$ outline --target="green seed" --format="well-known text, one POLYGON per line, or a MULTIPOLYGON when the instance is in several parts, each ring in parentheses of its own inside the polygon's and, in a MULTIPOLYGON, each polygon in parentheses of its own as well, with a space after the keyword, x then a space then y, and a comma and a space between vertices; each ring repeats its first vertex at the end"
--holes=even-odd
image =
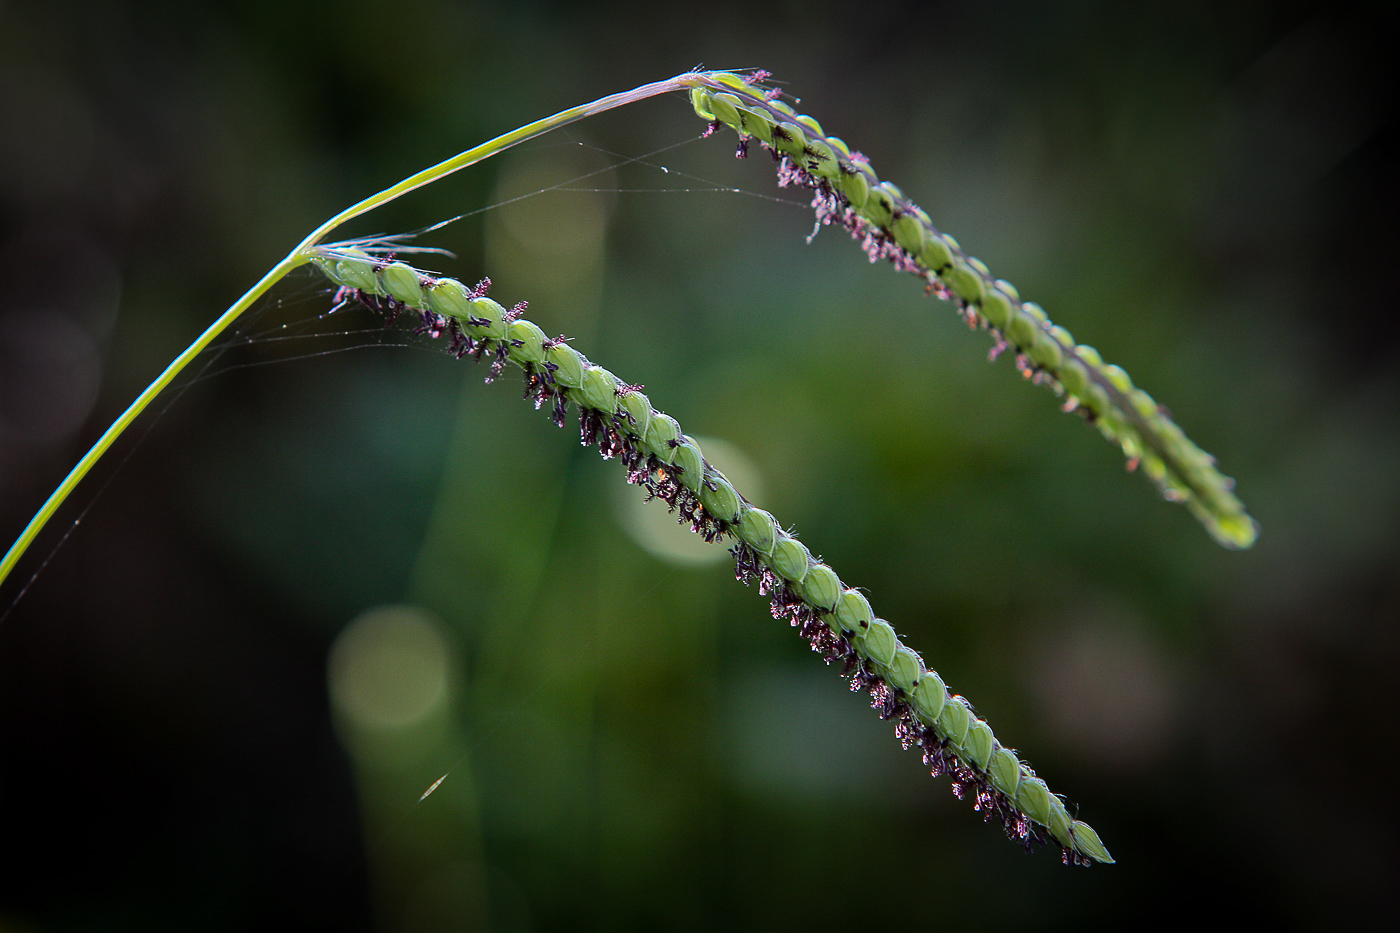
POLYGON ((1004 280, 999 279, 994 282, 995 287, 1006 295, 1014 302, 1020 302, 1020 297, 1019 292, 1013 284, 1004 280))
POLYGON ((789 120, 795 120, 797 115, 795 110, 786 102, 779 99, 775 99, 767 102, 768 106, 775 111, 783 115, 789 120))
POLYGON ((419 308, 423 306, 422 288, 418 274, 412 267, 400 262, 387 264, 379 273, 385 291, 391 297, 411 307, 419 308))
POLYGON ((333 282, 338 285, 345 286, 345 282, 341 281, 339 274, 336 268, 336 260, 326 255, 316 255, 311 258, 310 262, 333 282))
POLYGON ((1015 753, 997 744, 994 750, 988 768, 988 772, 994 787, 1014 801, 1020 779, 1020 763, 1015 753))
POLYGON ((462 320, 470 315, 469 292, 461 282, 451 278, 438 280, 427 289, 427 300, 430 310, 443 316, 462 320))
POLYGON ((857 639, 867 657, 880 666, 887 668, 893 659, 898 642, 894 629, 885 620, 876 618, 863 636, 857 639))
POLYGON ((1036 333, 1039 329, 1033 318, 1021 311, 1016 311, 1011 318, 1007 330, 1007 335, 1013 343, 1022 349, 1026 349, 1033 345, 1036 333))
POLYGON ((738 108, 738 114, 740 118, 743 131, 758 138, 765 143, 771 144, 773 123, 771 116, 752 107, 743 106, 738 108))
POLYGON ((1130 393, 1133 388, 1132 381, 1126 372, 1117 365, 1110 364, 1103 367, 1101 372, 1115 388, 1124 393, 1130 393))
POLYGON ((507 336, 510 343, 510 355, 513 360, 522 364, 538 364, 544 360, 542 345, 546 338, 542 330, 532 322, 521 319, 509 323, 507 330, 507 336))
POLYGON ((948 699, 946 687, 940 676, 934 671, 925 671, 919 677, 914 687, 912 696, 917 710, 923 720, 930 725, 936 724, 948 699))
POLYGON ((1058 342, 1063 349, 1074 349, 1075 343, 1072 334, 1065 328, 1058 325, 1053 325, 1049 330, 1050 335, 1058 342))
POLYGON ((975 257, 968 257, 966 261, 971 268, 986 282, 991 280, 990 270, 981 260, 975 257))
POLYGON ((841 171, 839 178, 841 190, 855 211, 862 211, 866 203, 870 189, 870 184, 866 174, 858 170, 850 170, 849 166, 841 171))
POLYGON ((1140 389, 1136 389, 1131 394, 1132 403, 1140 415, 1146 419, 1156 418, 1160 413, 1156 401, 1147 393, 1140 389))
POLYGON ((762 555, 767 555, 772 552, 776 534, 776 524, 771 514, 759 508, 747 508, 742 511, 735 530, 740 539, 762 555))
POLYGON ((710 75, 718 81, 730 87, 747 93, 750 92, 750 86, 743 76, 736 72, 715 72, 710 75))
POLYGON ((800 586, 800 594, 806 602, 818 609, 829 612, 835 607, 842 590, 840 580, 834 571, 825 564, 818 563, 809 568, 800 586))
POLYGON ((829 136, 825 139, 841 159, 849 160, 851 155, 849 147, 844 140, 838 137, 829 136))
POLYGON ((927 237, 920 258, 925 267, 938 274, 953 263, 954 254, 953 249, 949 247, 948 237, 940 234, 927 237))
POLYGON ((1033 302, 1023 302, 1021 307, 1024 312, 1029 315, 1040 325, 1047 327, 1049 326, 1049 320, 1048 316, 1041 306, 1033 302))
MULTIPOLYGON (((1224 546, 1235 549, 1243 549, 1251 547, 1257 538, 1259 531, 1257 523, 1246 514, 1233 514, 1218 517, 1210 516, 1207 527, 1214 537, 1224 546)), ((1194 502, 1188 501, 1188 505, 1194 505, 1194 502)))
POLYGON ((923 253, 926 233, 924 226, 917 217, 909 213, 902 213, 893 219, 892 232, 897 243, 910 254, 917 257, 923 253))
POLYGON ((839 165, 834 152, 824 139, 818 138, 809 138, 806 145, 805 163, 808 170, 814 174, 824 178, 835 179, 839 171, 839 165))
POLYGON ((867 219, 878 227, 887 228, 892 219, 895 208, 894 200, 888 190, 889 185, 886 181, 872 187, 862 212, 867 219))
POLYGON ((555 382, 567 388, 576 389, 582 387, 584 375, 582 356, 566 343, 558 343, 550 346, 544 353, 545 362, 553 365, 551 371, 555 382))
MULTIPOLYGON (((1106 409, 1098 418, 1096 425, 1106 438, 1116 445, 1121 443, 1126 426, 1119 416, 1119 412, 1107 400, 1107 396, 1100 387, 1097 391, 1104 396, 1106 409)), ((1094 389, 1090 389, 1091 398, 1095 395, 1094 389)))
POLYGON ((639 438, 644 438, 647 434, 652 414, 648 397, 642 393, 637 391, 627 391, 619 396, 619 405, 626 416, 626 429, 628 433, 639 438))
POLYGON ((1049 814, 1045 824, 1055 839, 1068 848, 1075 849, 1075 842, 1071 829, 1071 820, 1062 800, 1058 796, 1051 794, 1049 800, 1049 814))
POLYGON ((1143 450, 1140 436, 1133 430, 1124 425, 1119 432, 1121 448, 1126 459, 1133 460, 1141 457, 1143 450))
POLYGON ((865 631, 874 619, 873 611, 866 597, 855 589, 846 589, 841 594, 835 609, 835 616, 842 629, 848 632, 859 633, 865 631))
POLYGON ((951 267, 940 272, 940 276, 954 293, 968 303, 977 304, 981 302, 985 294, 985 280, 965 261, 960 262, 955 260, 951 267))
POLYGON ((590 365, 585 369, 581 389, 580 404, 610 414, 616 411, 618 406, 617 389, 620 381, 607 370, 594 365, 590 365))
POLYGON ((1080 397, 1083 404, 1101 420, 1101 426, 1104 425, 1103 419, 1111 413, 1112 409, 1107 394, 1103 387, 1095 383, 1091 383, 1086 387, 1085 394, 1080 397))
POLYGON ((1060 367, 1062 360, 1062 351, 1059 343, 1044 329, 1037 328, 1032 344, 1029 349, 1030 357, 1037 366, 1053 372, 1060 367))
POLYGON ((367 254, 359 250, 352 249, 344 251, 344 257, 334 264, 340 283, 359 290, 373 294, 382 294, 375 270, 374 262, 367 254))
POLYGON ((889 665, 889 682, 906 696, 910 695, 919 679, 923 667, 919 657, 915 652, 901 644, 896 649, 889 665))
POLYGON ((782 122, 773 132, 773 146, 794 159, 801 159, 805 153, 807 141, 806 136, 797 124, 790 122, 782 122))
POLYGON ((725 92, 721 92, 711 96, 709 102, 709 108, 716 118, 723 123, 738 130, 741 125, 737 108, 741 105, 741 101, 735 95, 725 92))
POLYGON ((961 743, 969 762, 982 770, 986 770, 991 754, 994 741, 994 736, 989 726, 983 721, 979 719, 971 723, 965 741, 961 743))
POLYGON ((488 321, 487 325, 481 325, 479 329, 488 336, 497 339, 504 339, 506 335, 505 309, 498 303, 492 299, 484 297, 471 299, 472 314, 475 318, 488 321))
POLYGON ((1076 849, 1082 853, 1102 863, 1111 864, 1115 862, 1095 831, 1086 823, 1076 820, 1070 824, 1069 831, 1074 840, 1076 849))
POLYGON ((972 717, 965 700, 959 696, 952 696, 944 705, 935 728, 939 734, 957 748, 961 748, 963 741, 966 737, 972 717))
POLYGON ((811 557, 806 547, 794 538, 781 533, 774 543, 771 554, 766 561, 771 569, 786 580, 793 583, 800 583, 811 565, 811 557))
POLYGON ((704 87, 697 86, 690 89, 690 96, 692 105, 697 115, 707 122, 711 122, 716 118, 708 105, 712 93, 704 87))
POLYGON ((738 518, 740 509, 740 499, 733 487, 721 473, 713 472, 708 475, 708 482, 702 485, 699 492, 701 503, 712 516, 731 524, 738 518), (715 485, 714 489, 710 489, 710 484, 715 485))
POLYGON ((1082 399, 1088 382, 1088 373, 1081 364, 1074 360, 1070 360, 1063 363, 1057 371, 1056 376, 1069 394, 1082 399))
POLYGON ((1005 330, 1012 311, 1012 302, 999 288, 987 289, 982 302, 981 311, 991 325, 1000 330, 1005 330))
POLYGON ((1086 366, 1096 369, 1100 368, 1103 364, 1102 358, 1098 352, 1094 347, 1086 345, 1079 345, 1076 349, 1076 354, 1086 366))
POLYGON ((1016 804, 1029 818, 1043 826, 1048 825, 1051 811, 1051 795, 1045 782, 1032 774, 1023 767, 1015 797, 1016 804))
POLYGON ((819 122, 814 118, 805 114, 800 114, 794 117, 796 122, 800 124, 808 134, 809 138, 814 135, 818 137, 824 137, 825 134, 819 122))
POLYGON ((673 442, 677 440, 680 434, 679 424, 668 415, 658 411, 653 411, 645 436, 645 443, 658 458, 665 462, 669 462, 669 457, 673 442))
POLYGON ((686 435, 682 435, 680 444, 672 448, 669 462, 677 472, 679 482, 686 488, 698 495, 703 485, 704 475, 704 460, 699 445, 686 435))

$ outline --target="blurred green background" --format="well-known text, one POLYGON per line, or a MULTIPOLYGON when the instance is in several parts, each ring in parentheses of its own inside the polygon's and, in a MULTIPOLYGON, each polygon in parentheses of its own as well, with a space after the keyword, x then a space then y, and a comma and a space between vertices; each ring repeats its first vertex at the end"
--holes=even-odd
POLYGON ((1120 864, 1072 871, 1046 850, 1028 857, 952 795, 730 570, 722 549, 697 548, 606 463, 521 401, 514 375, 497 384, 359 309, 329 317, 326 285, 308 271, 283 284, 222 356, 96 471, 0 597, 0 931, 193 929, 482 930, 773 928, 954 924, 980 930, 1174 924, 1240 918, 1308 928, 1366 919, 1395 905, 1400 496, 1397 416, 1395 26, 1391 3, 903 3, 734 5, 185 2, 0 4, 0 530, 8 542, 100 430, 201 328, 324 217, 415 170, 530 119, 693 67, 763 66, 991 267, 1165 403, 1231 476, 1264 529, 1252 552, 1225 552, 1046 392, 1029 388, 944 306, 828 228, 807 245, 812 215, 776 186, 766 156, 735 161, 730 133, 706 140, 683 98, 648 101, 538 141, 393 204, 345 234, 411 230, 603 168, 589 181, 473 215, 429 236, 430 266, 493 290, 648 394, 851 583, 1100 831, 1120 864))

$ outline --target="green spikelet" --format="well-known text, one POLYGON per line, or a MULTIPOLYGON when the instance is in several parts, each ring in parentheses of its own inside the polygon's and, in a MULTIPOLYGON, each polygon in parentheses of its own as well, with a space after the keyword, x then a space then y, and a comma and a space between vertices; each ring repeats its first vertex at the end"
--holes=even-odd
POLYGON ((772 516, 763 510, 750 507, 744 509, 736 526, 736 534, 746 544, 761 555, 771 555, 777 535, 776 525, 772 516))
POLYGON ((699 495, 702 505, 712 516, 728 525, 736 522, 740 509, 740 497, 729 482, 722 474, 712 470, 699 490, 699 495))

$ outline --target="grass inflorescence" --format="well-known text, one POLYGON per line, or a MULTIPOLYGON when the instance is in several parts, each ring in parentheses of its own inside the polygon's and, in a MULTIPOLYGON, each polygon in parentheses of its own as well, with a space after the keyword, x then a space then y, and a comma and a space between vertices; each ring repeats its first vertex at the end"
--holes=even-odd
POLYGON ((778 163, 779 184, 809 189, 819 222, 843 226, 861 245, 871 262, 889 261, 898 269, 921 277, 930 293, 953 302, 970 326, 987 330, 993 338, 992 360, 1005 351, 1015 352, 1017 368, 1032 382, 1046 386, 1065 398, 1064 411, 1079 413, 1124 452, 1130 469, 1141 469, 1170 501, 1184 502, 1219 543, 1230 548, 1249 548, 1257 538, 1257 525, 1233 491, 1234 481, 1217 470, 1214 458, 1188 439, 1165 407, 1135 385, 1122 367, 1106 363, 1094 347, 1077 343, 1067 329, 1053 324, 1038 303, 1024 301, 1011 283, 993 278, 985 263, 967 254, 953 237, 936 229, 927 213, 890 182, 879 180, 866 157, 838 137, 827 135, 816 118, 796 112, 773 88, 765 87, 766 71, 747 75, 725 72, 708 74, 691 90, 692 106, 714 131, 727 126, 739 134, 738 156, 746 157, 753 139, 778 163))
POLYGON ((865 595, 845 583, 767 512, 754 506, 704 456, 699 444, 671 417, 652 407, 645 393, 591 362, 562 336, 552 338, 525 317, 523 301, 509 310, 488 296, 488 278, 470 288, 451 278, 436 277, 389 257, 377 257, 355 247, 319 248, 314 262, 338 288, 336 302, 355 301, 384 315, 387 324, 411 316, 418 334, 446 340, 450 355, 489 363, 488 382, 496 380, 510 363, 524 371, 524 396, 562 428, 571 402, 577 409, 582 443, 625 465, 627 482, 642 486, 708 542, 731 541, 739 581, 757 581, 776 619, 787 620, 829 664, 839 663, 853 690, 866 690, 882 718, 896 720, 896 733, 906 749, 918 746, 933 776, 949 775, 958 798, 969 798, 985 819, 1000 818, 1009 837, 1027 847, 1054 842, 1068 865, 1114 861, 1092 827, 1071 817, 1064 804, 1014 751, 1003 746, 962 696, 950 694, 939 674, 927 668, 919 654, 901 643, 891 624, 875 615, 865 595))

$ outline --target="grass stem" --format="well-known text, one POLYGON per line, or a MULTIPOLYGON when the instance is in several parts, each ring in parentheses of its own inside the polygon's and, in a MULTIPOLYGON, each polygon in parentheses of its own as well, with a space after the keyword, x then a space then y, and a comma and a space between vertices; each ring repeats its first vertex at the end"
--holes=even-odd
POLYGON ((520 127, 419 172, 347 208, 320 225, 233 304, 168 365, 115 420, 49 496, 0 561, 0 585, 5 580, 45 526, 106 451, 194 358, 235 322, 284 276, 309 261, 316 246, 341 225, 416 189, 497 154, 517 144, 592 115, 672 91, 685 90, 695 86, 700 75, 688 73, 585 103, 520 127))

